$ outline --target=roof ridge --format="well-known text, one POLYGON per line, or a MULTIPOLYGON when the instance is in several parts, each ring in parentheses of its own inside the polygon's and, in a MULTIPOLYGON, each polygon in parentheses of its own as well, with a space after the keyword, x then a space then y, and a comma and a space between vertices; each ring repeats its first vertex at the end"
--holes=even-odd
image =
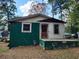
POLYGON ((7 21, 17 21, 21 20, 26 19, 37 17, 39 16, 49 18, 53 18, 44 14, 39 14, 41 13, 37 14, 34 14, 26 16, 21 17, 21 18, 16 19, 12 20, 14 19, 10 20, 7 21))

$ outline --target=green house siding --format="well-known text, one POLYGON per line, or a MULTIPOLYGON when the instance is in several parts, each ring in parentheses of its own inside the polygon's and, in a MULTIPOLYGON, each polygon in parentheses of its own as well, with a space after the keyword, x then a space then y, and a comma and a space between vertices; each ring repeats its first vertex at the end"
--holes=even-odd
POLYGON ((59 41, 45 41, 41 40, 40 42, 40 46, 45 49, 50 49, 48 50, 52 49, 65 48, 75 47, 79 47, 79 41, 68 41, 64 43, 65 42, 59 41))
POLYGON ((10 47, 23 46, 30 45, 34 45, 34 40, 38 45, 39 43, 39 23, 32 23, 32 32, 30 33, 25 33, 21 32, 22 23, 13 23, 9 25, 10 35, 10 42, 9 47, 12 48, 10 47))

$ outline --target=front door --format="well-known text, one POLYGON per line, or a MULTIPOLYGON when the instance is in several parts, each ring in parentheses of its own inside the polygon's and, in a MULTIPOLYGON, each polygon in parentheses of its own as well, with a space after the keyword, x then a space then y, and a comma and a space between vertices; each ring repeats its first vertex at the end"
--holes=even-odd
POLYGON ((48 39, 48 24, 41 24, 41 39, 48 39))

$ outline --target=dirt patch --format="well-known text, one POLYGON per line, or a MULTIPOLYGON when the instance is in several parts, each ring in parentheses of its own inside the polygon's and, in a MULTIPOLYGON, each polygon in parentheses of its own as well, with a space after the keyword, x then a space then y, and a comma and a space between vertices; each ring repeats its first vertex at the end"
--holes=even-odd
MULTIPOLYGON (((0 59, 78 59, 79 58, 78 54, 79 56, 79 48, 72 48, 66 49, 52 50, 43 50, 41 47, 37 46, 27 46, 25 47, 21 47, 13 48, 9 50, 7 50, 7 51, 0 54, 0 59)), ((5 48, 8 48, 6 47, 7 45, 8 44, 4 44, 0 45, 0 47, 5 48), (3 47, 3 46, 4 46, 5 47, 3 47)))

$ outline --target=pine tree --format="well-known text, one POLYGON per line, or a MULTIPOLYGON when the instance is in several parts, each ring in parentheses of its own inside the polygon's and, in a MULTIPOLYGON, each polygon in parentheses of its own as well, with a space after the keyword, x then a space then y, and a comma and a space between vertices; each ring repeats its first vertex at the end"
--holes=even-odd
POLYGON ((4 18, 6 15, 7 19, 7 20, 11 20, 10 19, 15 17, 16 8, 15 4, 17 3, 13 0, 0 0, 0 15, 3 15, 4 18))

